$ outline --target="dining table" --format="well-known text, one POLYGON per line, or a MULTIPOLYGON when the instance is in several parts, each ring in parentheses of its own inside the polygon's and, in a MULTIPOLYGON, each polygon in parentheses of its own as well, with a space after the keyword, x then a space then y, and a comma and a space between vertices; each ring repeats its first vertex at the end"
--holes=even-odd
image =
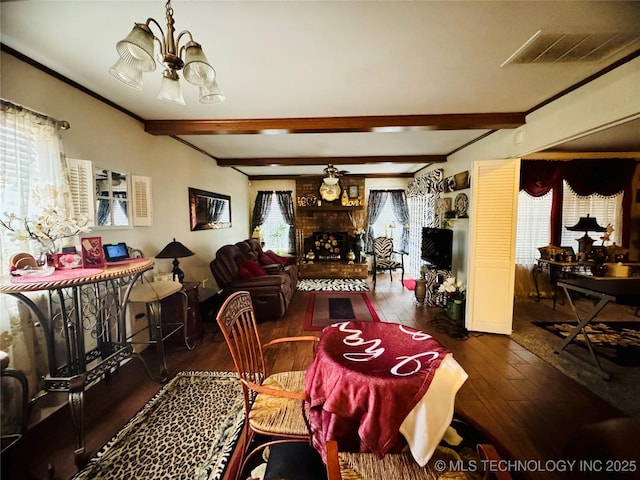
POLYGON ((326 461, 326 442, 332 440, 337 442, 340 451, 369 452, 381 457, 388 453, 397 453, 409 448, 414 459, 421 466, 426 465, 449 426, 453 417, 456 394, 468 376, 449 351, 428 333, 398 323, 347 321, 326 326, 321 333, 314 359, 305 374, 305 388, 312 444, 326 461))

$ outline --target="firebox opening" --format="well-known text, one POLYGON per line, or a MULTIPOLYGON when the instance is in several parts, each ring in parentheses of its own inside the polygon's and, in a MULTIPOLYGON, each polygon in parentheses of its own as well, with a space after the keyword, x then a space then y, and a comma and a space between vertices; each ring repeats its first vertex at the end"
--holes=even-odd
POLYGON ((314 232, 312 238, 312 249, 315 254, 315 259, 318 261, 346 261, 347 245, 347 240, 348 236, 347 232, 314 232))

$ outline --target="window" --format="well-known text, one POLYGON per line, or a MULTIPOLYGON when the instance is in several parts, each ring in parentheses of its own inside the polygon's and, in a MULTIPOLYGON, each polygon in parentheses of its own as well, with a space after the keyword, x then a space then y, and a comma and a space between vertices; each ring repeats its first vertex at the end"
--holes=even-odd
POLYGON ((534 264, 539 256, 538 247, 542 247, 549 244, 550 234, 550 222, 552 199, 552 191, 541 197, 534 197, 522 190, 519 193, 517 218, 516 247, 516 264, 520 264, 525 265, 534 264))
POLYGON ((393 211, 393 203, 389 197, 387 199, 378 218, 372 227, 373 229, 373 234, 374 238, 384 236, 394 239, 394 249, 397 250, 397 241, 399 241, 402 233, 401 226, 398 226, 395 215, 393 211))
MULTIPOLYGON (((596 219, 600 226, 605 227, 610 224, 615 228, 610 238, 611 242, 619 243, 622 220, 622 193, 612 197, 604 197, 597 195, 582 197, 577 196, 564 181, 563 186, 562 219, 561 241, 559 246, 571 246, 577 254, 579 247, 577 239, 584 233, 566 230, 566 226, 571 226, 576 224, 580 218, 588 214, 596 219)), ((525 265, 534 263, 539 256, 538 247, 549 245, 551 236, 550 229, 550 223, 552 200, 552 191, 541 197, 533 197, 521 190, 519 194, 516 251, 516 263, 525 265)), ((595 240, 594 245, 601 244, 602 233, 596 232, 589 232, 589 236, 595 240)))
MULTIPOLYGON (((623 192, 613 197, 604 197, 597 195, 592 195, 588 197, 579 197, 571 190, 565 181, 563 184, 563 197, 562 214, 563 224, 561 240, 561 246, 572 246, 575 252, 579 252, 577 238, 584 236, 582 232, 569 231, 564 227, 574 225, 578 222, 580 217, 586 216, 588 214, 596 219, 599 225, 605 227, 610 223, 614 228, 613 233, 610 237, 610 241, 620 244, 620 234, 622 223, 622 202, 623 192)), ((597 232, 588 232, 588 235, 595 240, 594 245, 602 245, 600 238, 603 233, 597 232)))
POLYGON ((96 225, 101 227, 108 226, 116 226, 123 227, 130 226, 129 213, 128 183, 127 174, 120 172, 111 171, 107 169, 96 168, 94 174, 96 189, 96 213, 97 211, 96 225))
POLYGON ((277 201, 274 198, 269 212, 261 228, 261 240, 265 242, 264 250, 272 250, 277 253, 284 254, 288 253, 289 249, 290 227, 286 222, 283 216, 277 201))

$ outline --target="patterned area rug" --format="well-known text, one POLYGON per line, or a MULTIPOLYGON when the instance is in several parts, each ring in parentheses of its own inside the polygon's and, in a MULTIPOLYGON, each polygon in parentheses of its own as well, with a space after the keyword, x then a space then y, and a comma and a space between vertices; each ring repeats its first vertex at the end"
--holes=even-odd
POLYGON ((358 292, 369 291, 369 288, 365 280, 361 279, 303 279, 298 282, 297 290, 302 291, 345 291, 358 292))
MULTIPOLYGON (((599 322, 589 323, 585 328, 589 339, 596 353, 603 356, 619 365, 630 366, 640 366, 640 322, 599 322)), ((533 322, 537 326, 543 328, 563 338, 567 337, 575 327, 576 322, 533 322)), ((586 349, 588 348, 583 333, 578 333, 573 342, 586 349)))
POLYGON ((380 320, 373 306, 365 292, 336 292, 334 293, 324 292, 322 293, 313 293, 310 299, 305 322, 305 330, 320 330, 329 325, 338 322, 355 320, 362 321, 372 321, 379 322, 380 320))
POLYGON ((231 372, 206 372, 190 371, 180 373, 154 396, 90 461, 88 465, 74 476, 73 480, 88 479, 114 480, 131 479, 199 479, 216 480, 221 479, 243 427, 244 413, 242 392, 236 374, 231 372))

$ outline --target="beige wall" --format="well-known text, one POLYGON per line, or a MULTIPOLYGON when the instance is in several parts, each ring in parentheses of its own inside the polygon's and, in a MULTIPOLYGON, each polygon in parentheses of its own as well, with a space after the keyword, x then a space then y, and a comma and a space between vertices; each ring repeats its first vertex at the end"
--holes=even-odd
MULTIPOLYGON (((68 157, 91 160, 97 166, 152 178, 152 190, 153 226, 114 230, 94 229, 91 234, 102 236, 104 242, 124 241, 131 246, 142 249, 146 256, 153 257, 174 237, 195 252, 195 256, 179 260, 188 281, 207 280, 206 287, 215 287, 208 265, 220 246, 246 238, 249 234, 249 187, 247 177, 230 168, 218 167, 214 160, 168 137, 146 134, 141 123, 84 93, 3 52, 1 58, 0 82, 2 98, 69 123, 72 127, 62 134, 65 151, 68 157), (191 232, 189 224, 188 186, 231 196, 232 228, 228 229, 191 232)), ((154 271, 165 272, 172 270, 171 260, 158 260, 154 271)))

